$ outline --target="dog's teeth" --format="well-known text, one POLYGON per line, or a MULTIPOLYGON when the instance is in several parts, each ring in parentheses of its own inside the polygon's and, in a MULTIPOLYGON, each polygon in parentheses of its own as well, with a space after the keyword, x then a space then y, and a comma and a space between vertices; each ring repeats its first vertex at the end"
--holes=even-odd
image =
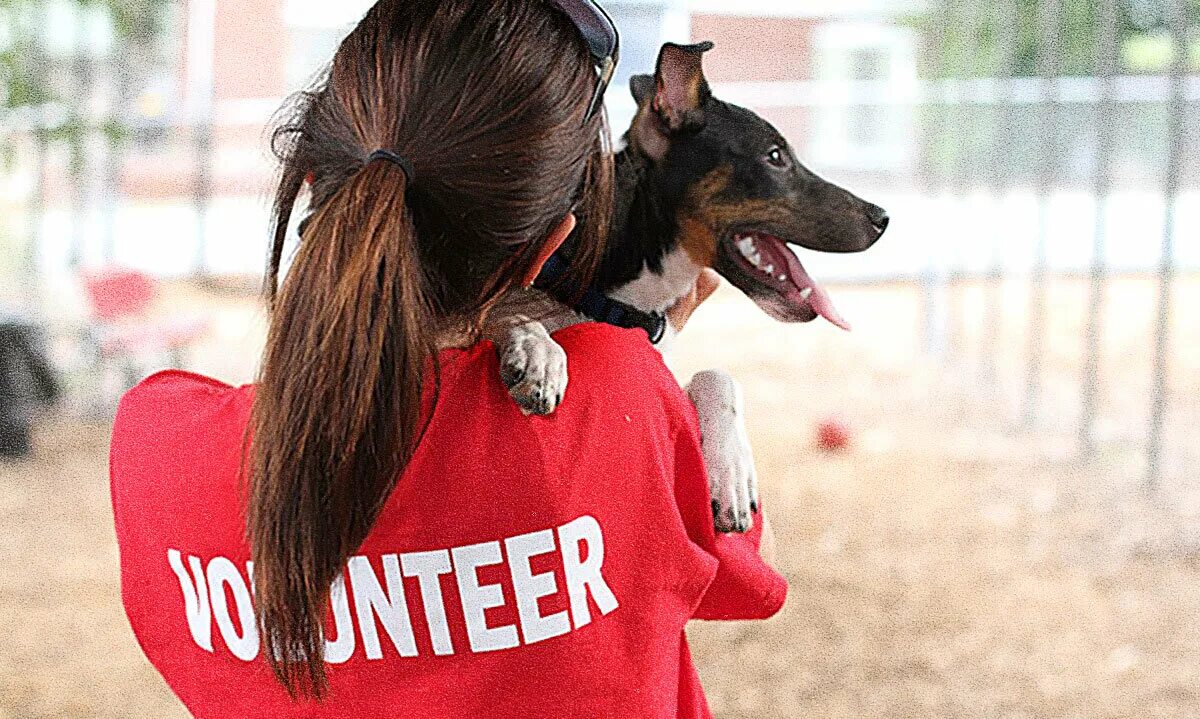
POLYGON ((801 290, 800 295, 802 299, 807 300, 810 298, 813 293, 813 288, 809 287, 801 290))
POLYGON ((753 262, 756 255, 757 255, 756 247, 753 238, 747 237, 735 243, 740 253, 748 260, 753 262))
POLYGON ((765 267, 765 272, 769 274, 773 274, 774 269, 773 265, 767 265, 766 269, 765 267))
POLYGON ((786 282, 787 280, 787 276, 782 274, 779 276, 779 280, 782 281, 786 282))

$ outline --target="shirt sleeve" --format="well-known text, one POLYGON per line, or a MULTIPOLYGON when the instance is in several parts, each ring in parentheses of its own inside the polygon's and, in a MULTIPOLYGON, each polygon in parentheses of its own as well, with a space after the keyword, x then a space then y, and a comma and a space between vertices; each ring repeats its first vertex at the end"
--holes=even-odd
POLYGON ((717 572, 693 615, 694 619, 727 620, 748 620, 770 618, 782 608, 787 594, 787 581, 759 556, 758 550, 762 535, 762 508, 754 516, 754 528, 747 534, 717 534, 714 527, 707 473, 701 449, 699 426, 691 403, 686 401, 685 420, 679 425, 675 434, 675 491, 678 508, 691 541, 717 561, 717 572))

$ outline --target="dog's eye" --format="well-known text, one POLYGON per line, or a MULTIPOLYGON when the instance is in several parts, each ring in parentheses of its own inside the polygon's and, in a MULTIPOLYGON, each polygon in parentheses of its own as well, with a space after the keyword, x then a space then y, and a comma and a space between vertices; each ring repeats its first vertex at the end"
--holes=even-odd
POLYGON ((788 160, 787 156, 781 148, 777 147, 773 147, 766 156, 766 161, 774 167, 785 168, 788 166, 788 160))

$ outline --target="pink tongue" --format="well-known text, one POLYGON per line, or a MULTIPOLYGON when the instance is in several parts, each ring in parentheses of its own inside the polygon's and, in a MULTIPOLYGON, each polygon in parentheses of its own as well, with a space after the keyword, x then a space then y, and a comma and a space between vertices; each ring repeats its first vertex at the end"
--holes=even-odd
POLYGON ((835 307, 829 294, 818 284, 813 280, 794 253, 781 241, 775 239, 788 266, 789 276, 789 282, 793 284, 800 293, 811 287, 811 293, 807 299, 808 304, 819 315, 835 326, 847 332, 851 331, 851 326, 835 307))
POLYGON ((823 288, 814 284, 812 293, 808 300, 810 305, 817 314, 841 329, 848 332, 852 330, 851 326, 840 314, 834 305, 829 295, 823 288))

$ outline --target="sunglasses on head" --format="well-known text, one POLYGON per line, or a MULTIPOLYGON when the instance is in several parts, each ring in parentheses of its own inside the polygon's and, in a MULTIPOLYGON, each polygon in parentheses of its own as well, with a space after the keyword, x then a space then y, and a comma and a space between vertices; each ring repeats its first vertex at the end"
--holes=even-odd
POLYGON ((619 59, 620 45, 619 33, 614 22, 599 4, 590 0, 551 0, 553 4, 569 17, 587 43, 591 54, 599 71, 599 81, 585 117, 585 123, 590 121, 602 107, 606 90, 612 79, 619 59))

